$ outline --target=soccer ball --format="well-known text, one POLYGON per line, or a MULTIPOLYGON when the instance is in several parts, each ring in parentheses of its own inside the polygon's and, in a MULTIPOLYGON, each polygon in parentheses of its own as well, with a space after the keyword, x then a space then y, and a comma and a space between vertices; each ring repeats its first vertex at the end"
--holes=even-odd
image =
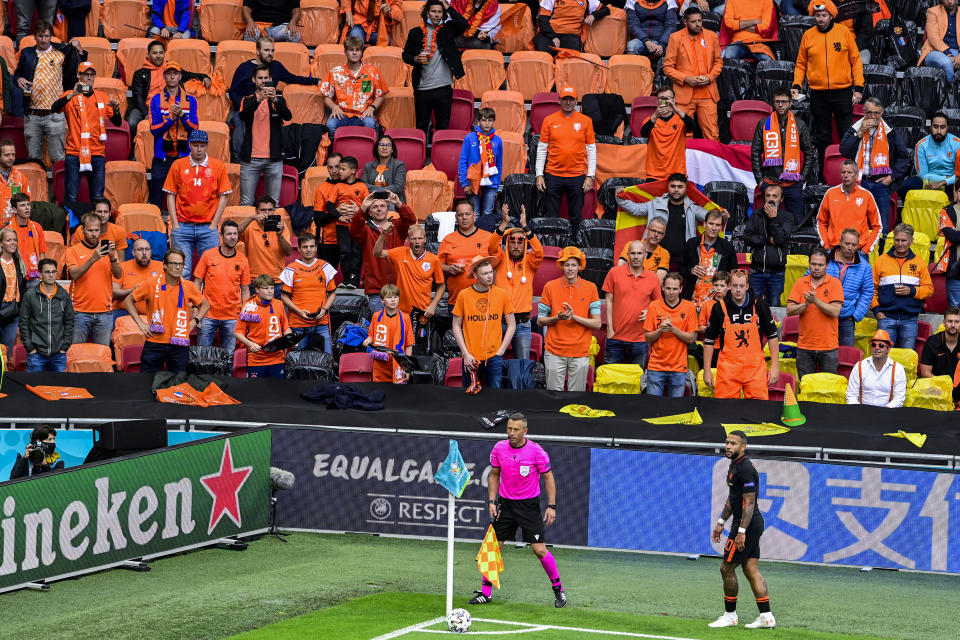
POLYGON ((470 630, 471 622, 471 615, 466 609, 458 608, 453 610, 447 615, 446 619, 449 630, 456 633, 465 633, 470 630))

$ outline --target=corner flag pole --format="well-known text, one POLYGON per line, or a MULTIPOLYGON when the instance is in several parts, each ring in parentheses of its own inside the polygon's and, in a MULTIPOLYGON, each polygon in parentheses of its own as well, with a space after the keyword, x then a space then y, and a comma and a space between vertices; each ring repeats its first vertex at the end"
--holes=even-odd
POLYGON ((461 496, 470 479, 470 474, 464 461, 459 452, 457 441, 450 439, 448 455, 438 468, 433 480, 440 484, 448 491, 447 511, 447 528, 446 615, 453 610, 453 581, 455 514, 455 498, 461 496))
POLYGON ((454 522, 455 496, 449 492, 448 497, 447 547, 446 588, 446 614, 449 615, 453 608, 453 595, 454 583, 453 579, 454 565, 454 522))

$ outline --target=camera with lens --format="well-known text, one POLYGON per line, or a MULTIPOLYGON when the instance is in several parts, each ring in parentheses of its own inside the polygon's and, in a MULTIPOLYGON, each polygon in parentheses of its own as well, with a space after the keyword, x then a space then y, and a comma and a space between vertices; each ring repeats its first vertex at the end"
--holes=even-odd
POLYGON ((263 225, 264 232, 279 232, 279 226, 281 219, 281 215, 268 215, 263 225))
POLYGON ((54 452, 55 448, 55 443, 38 442, 35 444, 30 446, 29 457, 30 462, 35 465, 42 464, 45 458, 54 452))

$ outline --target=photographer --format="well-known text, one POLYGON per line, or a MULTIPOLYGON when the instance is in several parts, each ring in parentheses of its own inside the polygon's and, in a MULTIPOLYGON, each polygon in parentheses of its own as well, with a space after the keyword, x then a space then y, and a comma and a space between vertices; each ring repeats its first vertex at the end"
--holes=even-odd
POLYGON ((10 480, 35 475, 53 470, 64 468, 64 464, 56 450, 56 429, 48 426, 41 426, 33 429, 30 438, 30 443, 26 448, 23 455, 17 453, 17 458, 11 471, 10 480))
POLYGON ((241 171, 240 182, 240 206, 248 206, 253 204, 256 188, 262 174, 265 183, 265 193, 275 202, 279 203, 283 169, 283 140, 281 131, 283 123, 292 119, 292 115, 283 97, 278 94, 271 77, 270 67, 261 64, 254 72, 255 92, 243 98, 238 116, 245 126, 240 152, 241 171))
MULTIPOLYGON (((293 252, 288 237, 288 231, 276 207, 276 202, 266 194, 255 201, 255 215, 238 222, 240 237, 244 243, 251 277, 255 278, 260 275, 265 274, 273 278, 275 285, 275 298, 279 301, 282 288, 279 278, 286 264, 286 258, 293 252)), ((250 296, 257 296, 256 286, 250 284, 250 296)))

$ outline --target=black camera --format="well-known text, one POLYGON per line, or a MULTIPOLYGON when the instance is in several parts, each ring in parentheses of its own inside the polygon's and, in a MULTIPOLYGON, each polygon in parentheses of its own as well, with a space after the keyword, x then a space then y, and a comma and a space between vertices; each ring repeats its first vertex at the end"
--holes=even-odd
POLYGON ((31 445, 28 456, 31 463, 36 465, 42 463, 45 457, 53 453, 55 449, 55 443, 38 442, 31 445))
POLYGON ((373 193, 373 199, 389 200, 389 193, 385 190, 378 190, 373 193))
POLYGON ((265 220, 263 228, 265 232, 279 232, 279 225, 281 218, 281 216, 277 214, 273 215, 268 215, 265 220))

